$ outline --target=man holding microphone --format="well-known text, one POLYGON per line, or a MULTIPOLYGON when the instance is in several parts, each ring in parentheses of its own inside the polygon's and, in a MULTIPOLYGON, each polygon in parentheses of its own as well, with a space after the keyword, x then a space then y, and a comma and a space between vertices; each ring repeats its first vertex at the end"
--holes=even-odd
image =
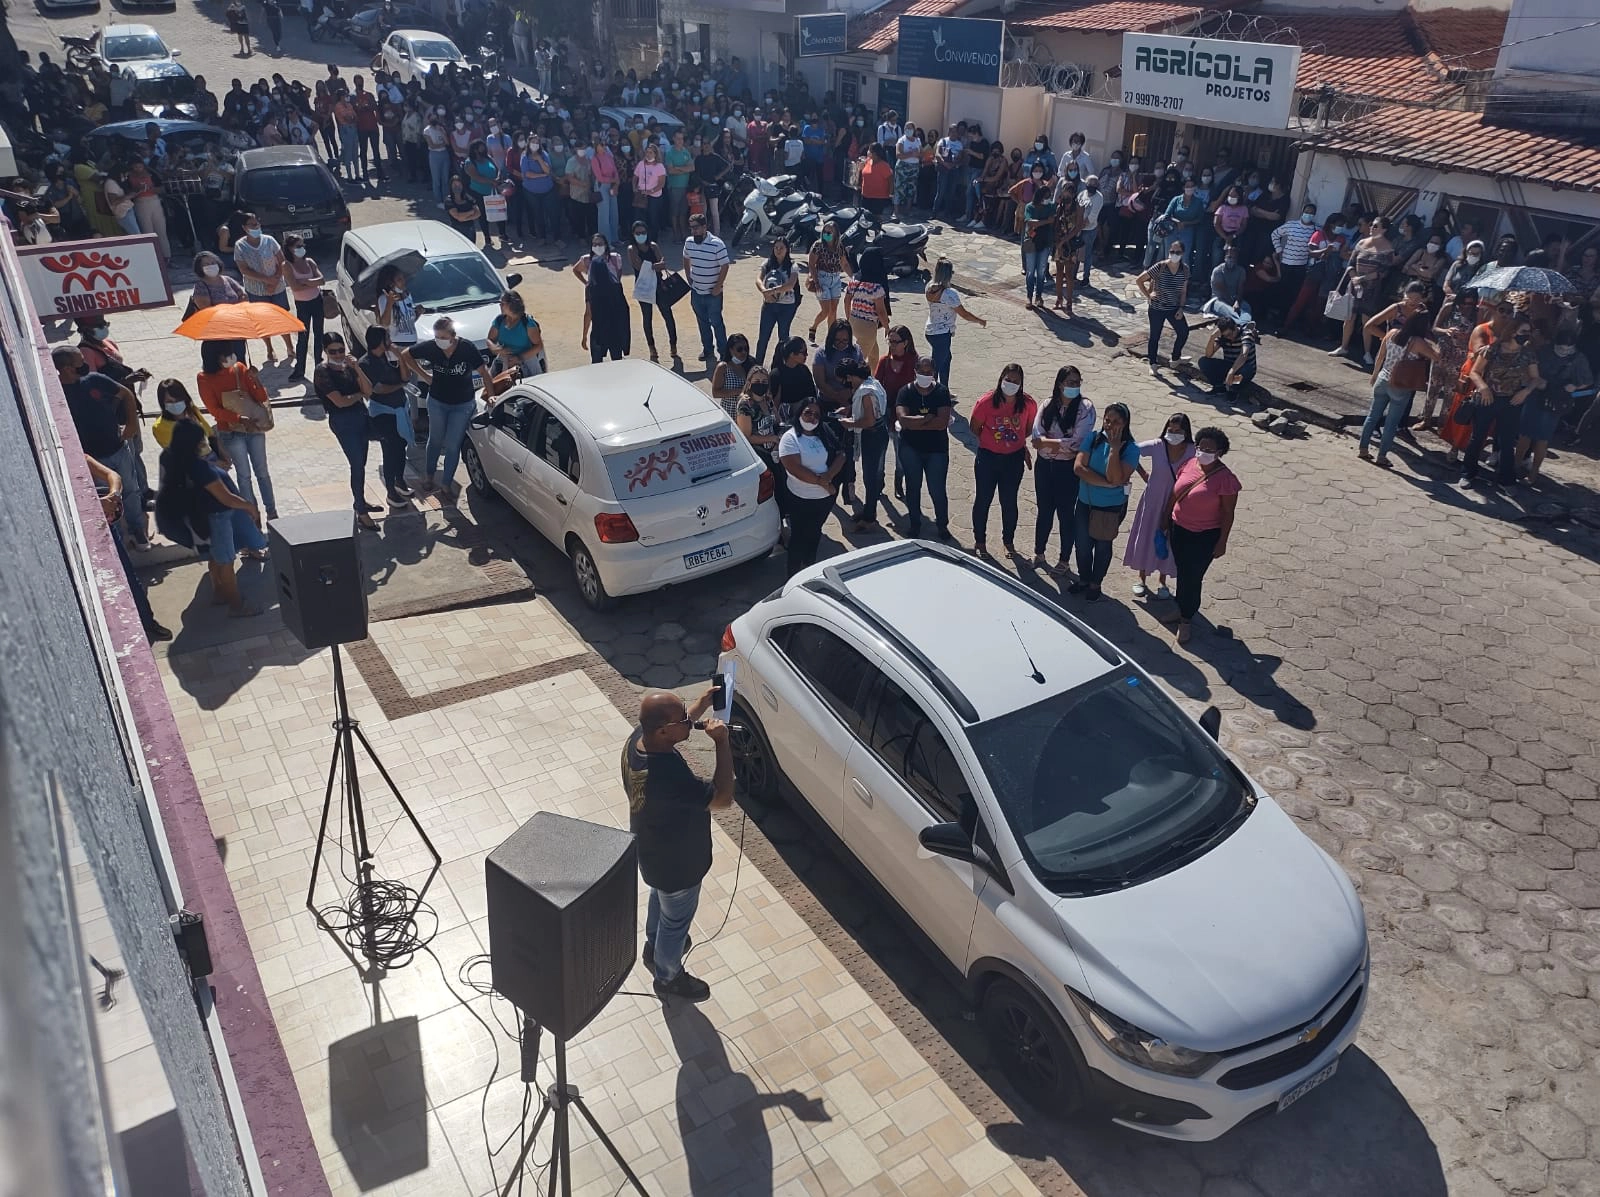
POLYGON ((711 810, 730 807, 734 794, 734 771, 726 724, 718 718, 702 718, 711 707, 718 688, 710 687, 690 709, 676 693, 650 690, 641 699, 639 723, 626 742, 621 759, 622 781, 629 800, 630 828, 636 839, 641 877, 650 889, 642 960, 653 972, 655 992, 662 997, 677 996, 698 1002, 710 996, 707 983, 684 970, 681 959, 691 943, 688 931, 697 908, 701 884, 711 865, 711 810), (715 745, 716 761, 712 780, 699 778, 676 749, 697 726, 706 732, 715 745))

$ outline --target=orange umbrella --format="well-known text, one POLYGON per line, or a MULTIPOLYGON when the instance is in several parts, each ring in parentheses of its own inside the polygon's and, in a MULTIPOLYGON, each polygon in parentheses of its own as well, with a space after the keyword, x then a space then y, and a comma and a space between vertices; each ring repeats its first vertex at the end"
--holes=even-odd
POLYGON ((244 302, 231 304, 218 304, 201 310, 182 322, 174 331, 178 334, 200 341, 264 339, 304 331, 303 322, 275 304, 267 302, 244 302))

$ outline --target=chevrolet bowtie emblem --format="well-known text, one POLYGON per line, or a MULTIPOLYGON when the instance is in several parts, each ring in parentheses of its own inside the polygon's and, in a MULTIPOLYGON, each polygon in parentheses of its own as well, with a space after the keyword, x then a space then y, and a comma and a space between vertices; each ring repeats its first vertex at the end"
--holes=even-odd
POLYGON ((1323 1028, 1321 1025, 1313 1025, 1304 1029, 1297 1040, 1301 1044, 1308 1044, 1317 1039, 1323 1028))

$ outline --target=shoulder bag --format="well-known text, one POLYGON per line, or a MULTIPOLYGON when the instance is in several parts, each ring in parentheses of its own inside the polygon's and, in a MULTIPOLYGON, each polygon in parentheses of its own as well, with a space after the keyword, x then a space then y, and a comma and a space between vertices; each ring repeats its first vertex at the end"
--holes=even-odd
POLYGON ((690 291, 689 285, 678 272, 665 271, 660 274, 657 286, 657 306, 669 308, 685 297, 690 291))
POLYGON ((244 390, 241 381, 244 365, 235 365, 235 388, 221 393, 218 399, 224 408, 240 416, 245 431, 260 432, 270 431, 274 426, 274 420, 270 407, 257 402, 244 390))
POLYGON ((1391 341, 1389 352, 1402 352, 1402 360, 1390 370, 1389 384, 1392 389, 1398 391, 1415 391, 1427 387, 1429 375, 1429 360, 1420 354, 1413 356, 1398 348, 1396 342, 1391 341))

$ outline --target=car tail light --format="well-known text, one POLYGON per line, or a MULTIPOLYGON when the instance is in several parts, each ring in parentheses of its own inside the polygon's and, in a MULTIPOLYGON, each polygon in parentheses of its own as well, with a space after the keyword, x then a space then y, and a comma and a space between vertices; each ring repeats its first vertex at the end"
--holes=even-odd
POLYGON ((773 499, 775 492, 775 477, 771 469, 764 469, 759 481, 758 504, 773 499))
POLYGON ((350 227, 351 223, 351 219, 347 212, 346 213, 338 217, 336 223, 344 227, 350 227))
POLYGON ((595 526, 600 542, 610 544, 631 542, 639 540, 639 534, 630 517, 625 513, 600 513, 595 516, 595 526))
POLYGON ((731 652, 737 647, 734 632, 731 623, 726 625, 721 640, 720 651, 725 652, 731 652))

